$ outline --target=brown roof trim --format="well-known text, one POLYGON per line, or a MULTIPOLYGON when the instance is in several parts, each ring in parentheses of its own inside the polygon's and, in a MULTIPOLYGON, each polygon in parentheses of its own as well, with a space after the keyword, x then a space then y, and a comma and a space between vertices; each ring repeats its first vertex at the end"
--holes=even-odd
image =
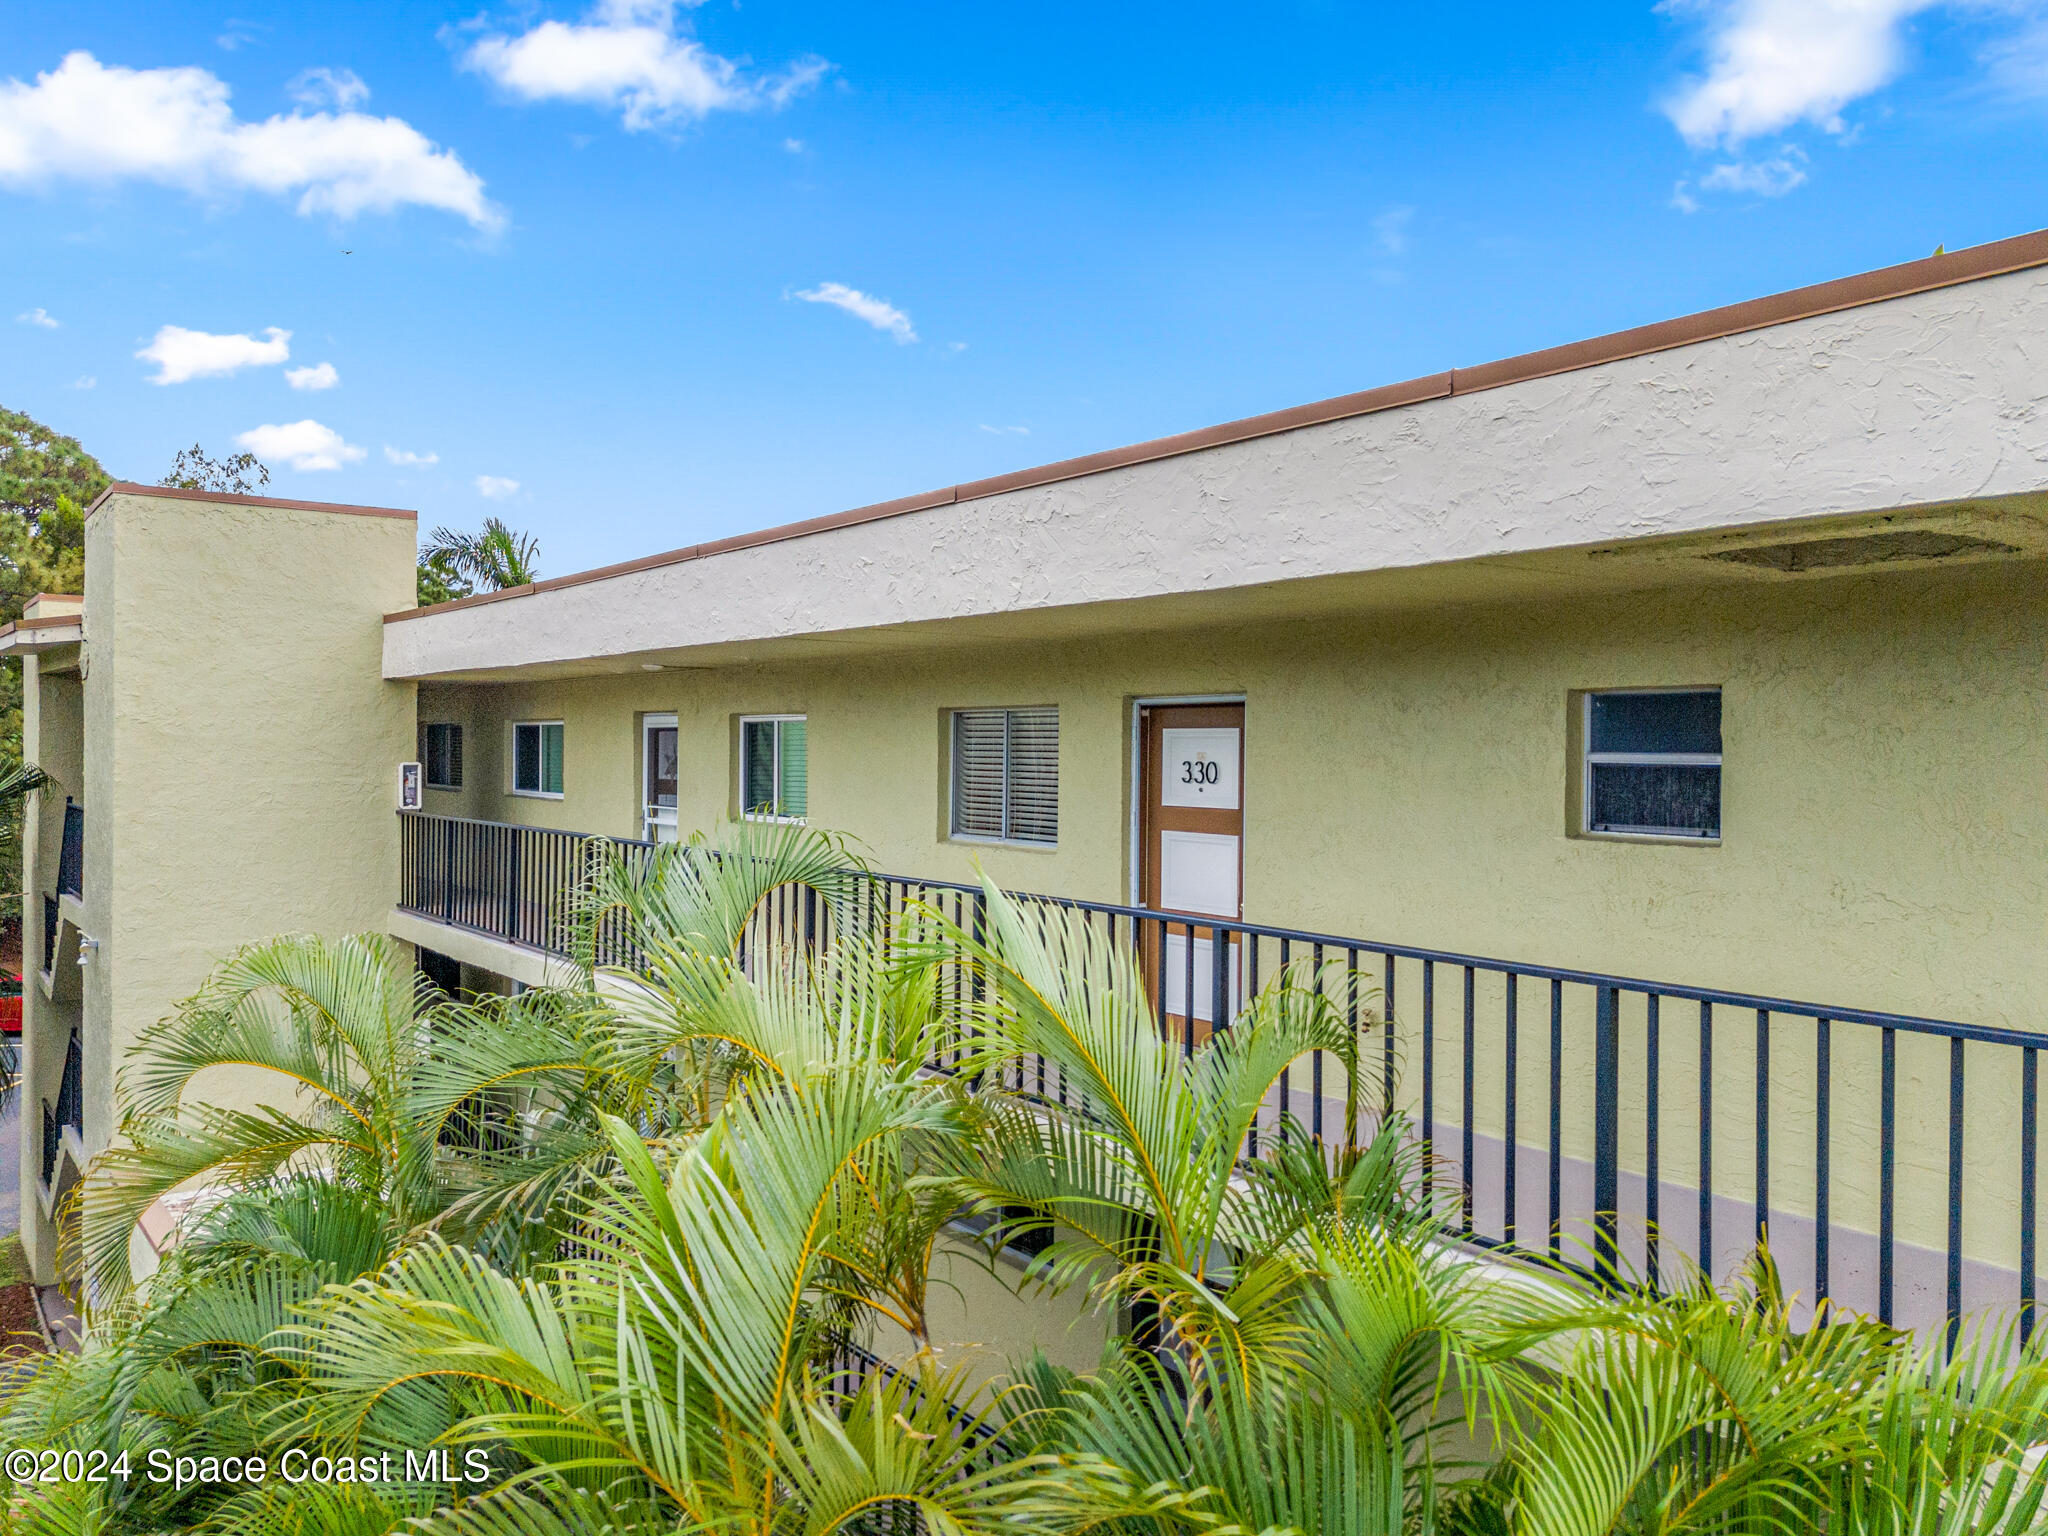
POLYGON ((1497 388, 1757 330, 2048 264, 2048 229, 1467 368, 1463 368, 1059 462, 507 589, 385 615, 387 623, 554 590, 1032 487, 1431 400, 1497 388))
POLYGON ((82 614, 73 613, 34 618, 25 617, 14 621, 8 626, 8 630, 21 629, 33 629, 57 627, 78 627, 82 622, 82 614))
POLYGON ((347 515, 417 520, 418 513, 411 510, 294 500, 146 485, 129 482, 114 482, 88 505, 85 515, 88 519, 111 495, 122 494, 154 498, 187 500, 213 503, 323 512, 347 515))

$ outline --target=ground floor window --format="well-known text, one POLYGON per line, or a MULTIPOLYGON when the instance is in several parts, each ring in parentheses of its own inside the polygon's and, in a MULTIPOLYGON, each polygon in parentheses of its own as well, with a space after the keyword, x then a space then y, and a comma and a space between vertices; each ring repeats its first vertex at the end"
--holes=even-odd
POLYGON ((807 722, 804 716, 762 716, 741 718, 741 809, 746 815, 798 820, 807 816, 807 722))
POLYGON ((951 832, 954 837, 1055 845, 1058 833, 1058 710, 1054 707, 958 710, 952 714, 951 769, 951 832))
POLYGON ((455 723, 438 722, 423 724, 420 729, 421 738, 420 751, 427 786, 442 789, 458 789, 462 787, 462 726, 455 723))
POLYGON ((1584 695, 1584 832, 1598 834, 1713 840, 1721 836, 1722 743, 1720 689, 1605 690, 1584 695))
POLYGON ((559 722, 519 722, 513 726, 513 793, 560 798, 563 792, 563 724, 559 722))

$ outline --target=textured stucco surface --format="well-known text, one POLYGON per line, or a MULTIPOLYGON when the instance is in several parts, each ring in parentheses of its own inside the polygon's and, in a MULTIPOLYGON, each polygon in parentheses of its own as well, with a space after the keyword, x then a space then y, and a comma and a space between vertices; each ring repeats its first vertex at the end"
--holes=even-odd
POLYGON ((33 796, 23 820, 22 927, 23 981, 22 1080, 19 1092, 19 1227, 29 1261, 39 1281, 48 1281, 55 1276, 55 1228, 43 1215, 36 1193, 41 1176, 41 1104, 58 1096, 69 1033, 81 1016, 74 987, 55 998, 45 996, 36 976, 43 951, 43 893, 54 892, 61 849, 65 800, 83 797, 83 700, 76 647, 65 651, 23 658, 24 760, 41 766, 51 781, 33 796))
POLYGON ((2038 791, 2048 760, 2048 566, 2018 560, 1963 569, 1831 578, 1717 592, 1669 591, 1558 606, 1511 605, 1424 617, 1136 636, 1112 648, 1084 643, 944 650, 888 658, 496 685, 421 684, 420 718, 465 721, 465 789, 427 794, 428 811, 638 836, 639 715, 673 710, 680 720, 682 825, 705 826, 730 812, 732 719, 743 712, 808 715, 812 821, 857 834, 884 869, 963 879, 977 857, 1005 884, 1103 900, 1128 896, 1128 703, 1134 697, 1242 693, 1248 699, 1246 909, 1249 918, 1441 948, 2036 1028, 2048 990, 2048 805, 2038 791), (1566 836, 1567 696, 1574 688, 1695 684, 1725 689, 1725 838, 1719 847, 1625 843, 1566 836), (943 718, 949 708, 1057 703, 1061 736, 1061 840, 1053 852, 955 842, 943 837, 943 718), (522 717, 565 720, 565 797, 542 801, 503 792, 503 722, 522 717))
MULTIPOLYGON (((672 710, 680 721, 682 825, 703 827, 729 812, 732 721, 740 712, 808 715, 812 820, 858 836, 882 869, 966 879, 976 859, 1010 887, 1114 901, 1129 895, 1129 701, 1138 697, 1243 693, 1247 702, 1245 894, 1249 919, 1416 946, 2048 1032, 2048 799, 2048 564, 2030 559, 1975 565, 1343 621, 1185 631, 1098 643, 935 649, 890 657, 494 685, 421 684, 420 718, 465 720, 469 744, 465 790, 428 796, 429 811, 638 836, 638 716, 672 710), (1568 696, 1577 688, 1718 684, 1724 691, 1724 839, 1718 847, 1596 840, 1567 836, 1568 696), (944 837, 943 719, 950 708, 1046 703, 1060 707, 1061 836, 1053 852, 970 845, 944 837), (519 717, 565 720, 565 797, 547 802, 503 794, 502 723, 519 717)), ((2012 1263, 2017 1063, 1974 1058, 1970 1070, 1971 1255, 2012 1263)), ((1947 1059, 1937 1044, 1900 1044, 1901 1240, 1940 1247, 1947 1059)), ((1843 1026, 1835 1034, 1836 1219, 1874 1222, 1875 1044, 1843 1026)), ((1774 1036, 1773 1181, 1784 1210, 1811 1209, 1811 1026, 1781 1021, 1774 1036)), ((1752 1142, 1753 1020, 1724 1011, 1715 1073, 1720 1177, 1742 1188, 1752 1142)), ((1690 1014, 1674 1006, 1664 1058, 1665 1178, 1689 1177, 1698 1074, 1690 1014)), ((1589 993, 1567 1006, 1566 1154, 1582 1158, 1590 1118, 1589 993)), ((1540 1135, 1547 996, 1524 989, 1523 1134, 1540 1135)), ((1439 1115, 1456 1123, 1458 979, 1439 977, 1439 1115)), ((1497 1129, 1503 1085, 1495 1043, 1476 1062, 1482 1132, 1497 1129)), ((1417 1087, 1419 974, 1401 976, 1409 1093, 1417 1087)), ((1640 1101, 1641 1005, 1625 1021, 1630 1104, 1640 1101)), ((1481 978, 1480 1016, 1501 1018, 1499 983, 1481 978)), ((1622 1151, 1640 1159, 1643 1123, 1631 1107, 1622 1151)))
MULTIPOLYGON (((196 988, 216 962, 237 947, 282 932, 382 931, 396 862, 395 770, 415 749, 413 688, 379 678, 380 614, 411 600, 416 535, 411 520, 114 494, 87 522, 83 802, 86 808, 84 931, 101 941, 96 961, 84 970, 86 1147, 104 1148, 114 1130, 114 1080, 135 1037, 196 988)), ((262 1078, 225 1076, 202 1086, 211 1103, 252 1103, 262 1078)))
POLYGON ((411 677, 1040 610, 1551 551, 1785 520, 2037 492, 2048 485, 2048 275, 2026 271, 1606 365, 592 583, 395 623, 385 633, 386 675, 411 677))

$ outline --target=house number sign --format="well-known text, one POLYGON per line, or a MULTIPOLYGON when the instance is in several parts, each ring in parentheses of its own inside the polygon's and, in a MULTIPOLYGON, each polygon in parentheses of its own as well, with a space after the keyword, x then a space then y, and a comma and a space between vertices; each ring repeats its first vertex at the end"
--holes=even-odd
POLYGON ((1230 810, 1240 808, 1240 733, 1235 727, 1167 729, 1162 731, 1162 805, 1230 810))

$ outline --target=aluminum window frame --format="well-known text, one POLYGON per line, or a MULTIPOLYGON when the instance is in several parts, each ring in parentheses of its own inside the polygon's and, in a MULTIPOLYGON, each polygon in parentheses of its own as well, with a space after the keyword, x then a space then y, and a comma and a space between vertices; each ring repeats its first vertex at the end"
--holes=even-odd
MULTIPOLYGON (((1003 715, 1002 824, 1007 829, 1011 823, 1012 748, 1010 716, 1030 710, 1052 710, 1057 727, 1058 704, 1015 706, 965 706, 948 710, 948 757, 946 772, 948 796, 947 841, 980 846, 1008 847, 1039 851, 1056 851, 1060 845, 1057 834, 1051 840, 977 834, 959 830, 959 733, 961 716, 973 714, 999 714, 1003 715)), ((1054 763, 1055 805, 1059 797, 1059 758, 1056 751, 1054 763)))
MULTIPOLYGON (((768 823, 806 825, 808 821, 808 717, 806 713, 780 713, 776 714, 743 714, 738 717, 739 733, 738 790, 739 811, 742 819, 768 823), (805 784, 805 815, 795 816, 751 810, 745 804, 747 777, 747 749, 746 726, 750 724, 772 723, 778 725, 799 721, 806 725, 805 784)), ((783 744, 783 732, 778 729, 773 732, 774 754, 771 764, 771 781, 780 796, 783 744)))
MULTIPOLYGON (((563 765, 562 782, 566 787, 566 729, 564 719, 521 720, 510 722, 510 751, 507 764, 509 784, 507 793, 516 797, 552 800, 565 799, 565 789, 551 791, 544 788, 524 789, 518 784, 518 734, 520 730, 529 728, 544 732, 549 726, 561 731, 563 765)), ((544 733, 540 739, 539 759, 540 781, 544 786, 546 757, 544 733)))
POLYGON ((1594 699, 1622 695, 1694 695, 1711 693, 1726 702, 1721 684, 1587 689, 1580 692, 1578 725, 1580 758, 1578 836, 1608 841, 1668 843, 1683 846, 1718 846, 1723 839, 1720 828, 1712 835, 1667 829, 1595 827, 1593 823, 1594 801, 1594 770, 1596 766, 1673 766, 1712 767, 1723 772, 1725 753, 1648 753, 1596 752, 1591 748, 1594 699))
POLYGON ((443 749, 444 764, 449 759, 459 763, 462 755, 461 743, 464 723, 458 721, 422 721, 421 781, 424 788, 445 792, 460 792, 464 786, 460 768, 453 780, 436 780, 431 773, 433 757, 431 744, 433 731, 440 730, 450 732, 449 745, 453 750, 443 749))

